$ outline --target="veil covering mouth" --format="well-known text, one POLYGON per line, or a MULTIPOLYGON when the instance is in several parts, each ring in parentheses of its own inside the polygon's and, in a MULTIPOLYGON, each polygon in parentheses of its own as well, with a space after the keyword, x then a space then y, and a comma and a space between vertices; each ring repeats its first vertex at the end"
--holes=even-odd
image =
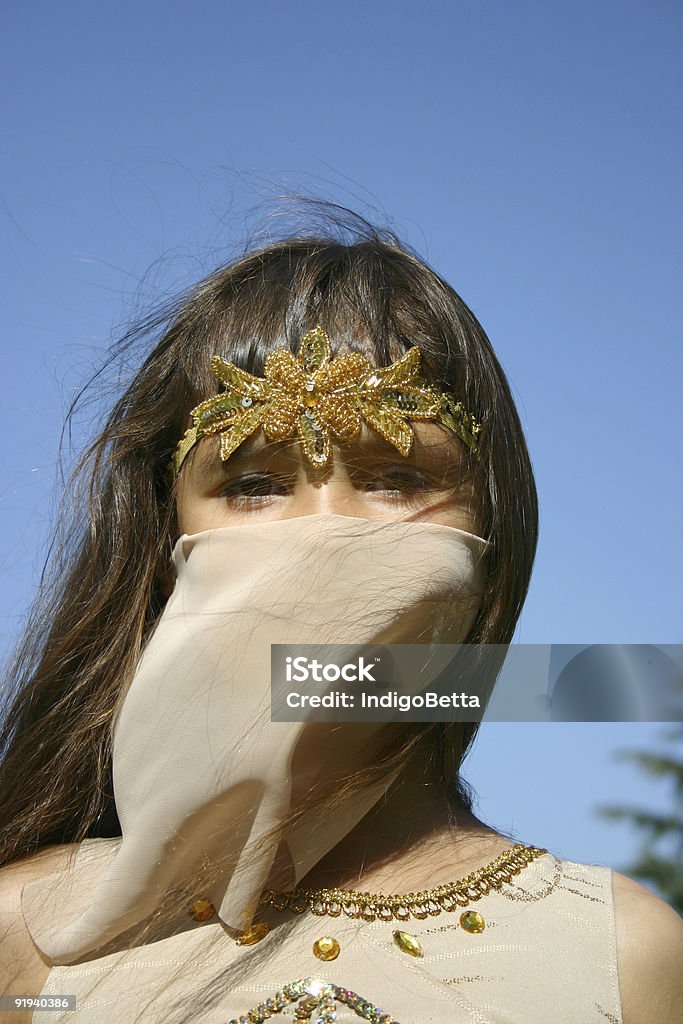
MULTIPOLYGON (((383 723, 344 724, 328 731, 323 759, 311 723, 270 721, 271 644, 462 643, 468 635, 480 604, 485 578, 485 540, 453 527, 430 523, 372 520, 326 513, 222 528, 180 537, 173 551, 176 585, 146 646, 112 726, 114 796, 122 833, 117 839, 84 839, 66 869, 23 887, 22 910, 34 943, 57 965, 82 960, 147 919, 205 863, 221 866, 201 895, 212 901, 223 924, 238 933, 249 927, 281 846, 290 860, 292 888, 367 815, 397 776, 398 770, 284 830, 298 786, 313 786, 369 762, 372 741, 383 723)), ((179 903, 178 931, 197 926, 179 903)))

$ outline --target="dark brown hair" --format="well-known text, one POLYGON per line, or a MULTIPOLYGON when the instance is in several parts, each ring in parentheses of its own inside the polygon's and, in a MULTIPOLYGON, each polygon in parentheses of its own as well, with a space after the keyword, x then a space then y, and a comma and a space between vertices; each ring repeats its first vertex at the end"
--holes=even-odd
MULTIPOLYGON (((536 546, 537 502, 529 455, 508 384, 482 326, 454 289, 393 235, 357 218, 341 238, 331 217, 328 229, 285 239, 254 250, 209 275, 185 295, 151 316, 123 339, 115 353, 128 359, 142 338, 155 337, 155 343, 114 406, 102 431, 78 464, 73 493, 71 525, 54 554, 7 683, 5 712, 0 741, 0 866, 48 845, 121 834, 111 788, 110 725, 122 689, 132 676, 145 640, 164 606, 163 579, 176 530, 174 496, 165 476, 169 458, 187 425, 190 409, 216 389, 208 361, 217 352, 249 372, 261 374, 266 353, 280 346, 295 348, 306 331, 320 322, 336 347, 364 352, 376 365, 385 365, 414 345, 422 347, 424 376, 450 387, 483 425, 475 471, 482 510, 481 532, 491 540, 486 591, 469 639, 484 644, 508 644, 527 591, 536 546)), ((423 734, 431 732, 446 799, 471 810, 471 795, 458 770, 477 730, 476 723, 396 726, 385 763, 406 763, 423 734)))

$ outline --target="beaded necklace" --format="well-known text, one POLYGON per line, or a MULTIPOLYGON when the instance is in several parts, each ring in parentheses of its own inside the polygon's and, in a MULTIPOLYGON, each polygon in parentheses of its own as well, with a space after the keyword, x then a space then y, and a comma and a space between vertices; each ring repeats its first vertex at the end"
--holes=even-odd
POLYGON ((279 911, 290 911, 300 914, 310 910, 314 915, 338 917, 342 914, 353 919, 389 921, 393 919, 403 921, 413 918, 420 919, 438 915, 443 911, 451 912, 481 898, 493 889, 498 889, 521 871, 531 860, 548 852, 541 848, 517 844, 487 865, 472 872, 459 880, 418 892, 385 895, 341 889, 296 889, 290 892, 264 891, 260 898, 260 905, 279 911))

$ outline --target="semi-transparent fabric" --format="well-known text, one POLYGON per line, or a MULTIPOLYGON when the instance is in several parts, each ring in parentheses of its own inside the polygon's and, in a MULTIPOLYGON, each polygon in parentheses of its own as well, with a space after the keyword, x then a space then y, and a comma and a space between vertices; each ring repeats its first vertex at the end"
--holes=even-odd
POLYGON ((176 585, 140 661, 113 727, 113 784, 123 840, 98 859, 96 886, 80 885, 81 850, 59 884, 69 894, 60 899, 37 882, 25 892, 24 911, 33 940, 55 963, 71 963, 150 917, 170 890, 208 863, 220 873, 207 893, 224 923, 238 931, 248 927, 279 850, 286 845, 292 887, 363 818, 397 775, 383 777, 342 803, 323 805, 287 834, 277 831, 291 808, 301 805, 298 793, 339 778, 352 765, 360 770, 372 761, 371 743, 381 723, 330 725, 321 745, 319 723, 270 721, 271 644, 460 643, 466 638, 479 606, 485 578, 486 541, 465 531, 433 523, 373 520, 332 514, 317 514, 292 519, 227 527, 180 538, 174 550, 176 585))
MULTIPOLYGON (((547 853, 532 861, 513 880, 468 906, 485 917, 485 930, 475 935, 459 925, 459 911, 399 924, 268 912, 271 932, 254 947, 239 947, 221 923, 209 923, 136 949, 125 950, 77 965, 53 967, 41 995, 76 994, 77 1010, 66 1012, 34 1012, 33 1024, 177 1024, 181 1021, 221 1024, 241 1017, 295 978, 317 977, 354 991, 402 1024, 569 1024, 621 1024, 612 879, 609 867, 570 862, 547 853), (417 960, 400 950, 392 936, 399 927, 419 940, 425 955, 417 960), (313 954, 313 943, 324 935, 337 939, 341 950, 334 961, 322 962, 313 954), (245 973, 235 981, 224 974, 237 964, 245 973)), ((339 1007, 337 1024, 350 1024, 360 1019, 351 1009, 339 1007)), ((291 1020, 291 1012, 273 1016, 273 1020, 291 1020)))

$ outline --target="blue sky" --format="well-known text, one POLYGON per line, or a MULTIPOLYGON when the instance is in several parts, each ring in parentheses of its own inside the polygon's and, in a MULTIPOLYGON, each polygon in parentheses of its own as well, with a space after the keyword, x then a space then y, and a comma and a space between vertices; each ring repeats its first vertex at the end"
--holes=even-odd
MULTIPOLYGON (((390 224, 455 286, 485 326, 511 381, 528 437, 541 497, 541 540, 534 578, 518 634, 520 641, 567 643, 672 643, 680 640, 681 486, 675 458, 680 430, 681 49, 683 12, 676 2, 544 2, 321 3, 141 2, 52 4, 29 0, 3 7, 2 73, 7 104, 1 122, 0 201, 4 324, 2 430, 0 641, 7 652, 38 576, 53 500, 59 428, 68 402, 121 328, 151 302, 200 276, 260 221, 253 208, 283 191, 304 191, 343 203, 390 224)), ((481 811, 496 823, 522 822, 525 840, 561 847, 566 856, 616 864, 635 842, 629 832, 596 822, 591 809, 604 788, 608 799, 666 800, 664 790, 610 759, 614 747, 658 743, 656 725, 535 726, 484 726, 470 765, 470 780, 486 792, 481 811)))

